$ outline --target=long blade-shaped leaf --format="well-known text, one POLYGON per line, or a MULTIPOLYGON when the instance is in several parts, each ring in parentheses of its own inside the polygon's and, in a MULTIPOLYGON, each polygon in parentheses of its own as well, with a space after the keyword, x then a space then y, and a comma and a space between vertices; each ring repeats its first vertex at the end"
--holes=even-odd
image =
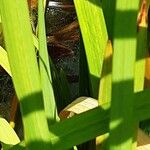
MULTIPOLYGON (((68 119, 51 126, 52 132, 56 134, 52 138, 54 149, 60 150, 62 146, 64 148, 68 148, 74 145, 80 144, 91 139, 92 139, 97 136, 108 132, 109 131, 108 126, 110 115, 110 109, 109 111, 110 106, 110 102, 108 103, 102 104, 101 107, 94 109, 74 117, 68 119), (74 126, 74 124, 80 124, 80 126, 74 126), (62 137, 58 141, 57 137, 62 137), (69 143, 68 140, 71 138, 72 139, 69 143)), ((147 91, 136 93, 135 96, 135 100, 136 102, 134 106, 133 115, 135 120, 138 121, 149 118, 150 116, 150 101, 147 101, 146 96, 150 97, 150 90, 145 90, 147 91)), ((131 145, 132 147, 132 143, 131 141, 131 145)))
POLYGON ((85 49, 83 44, 83 40, 81 38, 80 43, 80 51, 79 55, 80 53, 79 60, 79 96, 84 96, 82 95, 87 96, 89 96, 90 95, 89 90, 89 84, 88 71, 87 58, 86 60, 85 49))
POLYGON ((114 12, 115 10, 116 0, 102 0, 102 6, 103 10, 106 23, 108 33, 110 41, 111 40, 113 39, 113 31, 114 23, 113 25, 114 21, 114 17, 115 13, 114 12))
POLYGON ((20 101, 21 106, 21 110, 23 118, 25 136, 25 140, 26 144, 30 150, 38 149, 37 150, 45 149, 49 147, 47 142, 47 144, 44 143, 49 141, 49 132, 47 123, 43 106, 40 79, 36 57, 33 41, 32 34, 28 10, 27 3, 26 1, 22 1, 14 0, 13 3, 9 0, 0 0, 0 10, 2 18, 3 32, 4 32, 6 49, 7 49, 12 75, 13 80, 17 95, 20 101), (42 122, 42 127, 41 125, 42 122))
MULTIPOLYGON (((110 109, 109 111, 110 106, 110 102, 108 103, 102 104, 101 107, 97 108, 76 116, 50 126, 51 131, 56 134, 51 137, 51 138, 53 145, 53 149, 57 149, 58 150, 63 148, 66 149, 70 147, 72 147, 72 145, 76 145, 80 144, 97 136, 108 132, 109 131, 108 124, 110 116, 110 109), (80 126, 75 126, 75 124, 80 124, 80 126), (80 135, 85 135, 83 136, 80 135), (71 140, 68 139, 73 139, 71 140)), ((146 119, 150 117, 150 101, 146 101, 148 100, 146 99, 150 97, 150 90, 146 90, 143 92, 139 92, 135 94, 135 100, 136 102, 134 106, 134 118, 137 122, 138 121, 146 119)), ((16 147, 13 147, 12 150, 16 147)))
POLYGON ((134 86, 135 92, 143 90, 144 86, 144 82, 145 68, 145 60, 147 48, 147 28, 148 26, 147 22, 148 10, 149 8, 147 0, 143 0, 142 2, 141 0, 141 7, 138 17, 138 27, 137 44, 137 51, 136 56, 135 73, 135 82, 134 86))
POLYGON ((131 1, 127 0, 121 1, 123 0, 117 0, 116 3, 115 15, 114 24, 114 38, 113 42, 114 46, 113 60, 112 81, 112 96, 111 115, 110 130, 110 134, 109 149, 112 150, 121 150, 119 149, 125 150, 129 149, 128 150, 132 149, 132 143, 134 134, 135 126, 133 119, 133 114, 134 92, 134 86, 133 82, 134 76, 134 66, 136 51, 136 31, 137 17, 137 13, 139 5, 139 0, 135 0, 131 1), (124 132, 125 130, 126 128, 126 132, 124 132))
POLYGON ((112 84, 111 86, 112 80, 111 82, 112 74, 112 45, 111 41, 109 41, 106 48, 105 53, 105 57, 103 65, 102 75, 100 84, 99 95, 99 105, 102 105, 103 104, 111 101, 111 88, 112 84))
MULTIPOLYGON (((142 2, 141 0, 141 8, 139 12, 138 19, 138 28, 137 43, 137 47, 136 58, 135 67, 134 84, 134 90, 135 92, 140 91, 142 91, 144 87, 145 65, 145 59, 147 48, 147 21, 148 11, 148 7, 147 0, 143 0, 142 2)), ((133 147, 134 146, 135 148, 137 144, 136 137, 137 139, 137 134, 135 134, 134 141, 133 147)), ((137 126, 138 128, 138 123, 137 126)))
POLYGON ((78 18, 80 26, 84 44, 85 48, 88 65, 90 82, 90 88, 91 96, 97 99, 98 97, 99 78, 100 78, 102 67, 104 55, 104 50, 105 50, 108 38, 106 28, 102 10, 101 8, 101 4, 99 0, 76 0, 74 1, 78 18))
MULTIPOLYGON (((11 76, 13 76, 11 74, 10 65, 8 60, 8 56, 6 50, 2 47, 0 45, 0 64, 3 68, 3 70, 4 68, 6 72, 11 76)), ((34 46, 38 49, 39 49, 38 46, 39 48, 38 44, 38 40, 36 36, 34 35, 33 34, 33 38, 34 46)))
POLYGON ((46 114, 48 121, 49 125, 56 122, 56 120, 58 120, 56 104, 55 103, 54 91, 53 90, 51 74, 50 69, 48 54, 47 49, 46 37, 45 30, 44 10, 44 7, 43 0, 39 0, 38 3, 38 28, 39 46, 39 52, 40 70, 41 77, 42 89, 44 99, 44 103, 46 114))
MULTIPOLYGON (((109 41, 106 48, 105 52, 105 56, 103 65, 102 76, 100 82, 99 95, 98 102, 99 100, 99 104, 102 108, 103 107, 102 105, 111 101, 111 93, 112 83, 111 85, 112 81, 112 45, 111 41, 109 41)), ((99 146, 103 148, 103 149, 107 149, 108 143, 107 144, 108 135, 110 134, 106 134, 101 136, 96 139, 97 141, 97 143, 102 143, 96 146, 100 147, 99 146), (103 143, 101 142, 104 141, 103 143)))

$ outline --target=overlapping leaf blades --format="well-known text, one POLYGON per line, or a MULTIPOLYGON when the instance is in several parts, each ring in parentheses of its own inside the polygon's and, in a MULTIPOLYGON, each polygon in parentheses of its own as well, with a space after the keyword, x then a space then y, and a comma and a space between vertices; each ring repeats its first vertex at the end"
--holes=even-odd
MULTIPOLYGON (((14 11, 16 10, 17 3, 23 10, 24 2, 14 1, 14 5, 12 6, 9 0, 2 0, 0 4, 1 12, 3 12, 2 18, 4 25, 4 34, 6 37, 6 43, 13 77, 16 89, 21 105, 25 130, 25 138, 26 146, 30 149, 50 149, 48 148, 56 149, 69 148, 74 145, 79 144, 101 134, 103 134, 109 131, 108 126, 109 118, 111 118, 110 129, 110 149, 130 149, 132 142, 134 122, 149 118, 149 102, 145 99, 150 97, 150 92, 148 90, 134 94, 134 86, 133 82, 134 74, 134 68, 136 45, 136 16, 138 8, 138 0, 134 0, 133 2, 127 0, 123 3, 119 0, 116 2, 116 17, 114 21, 113 46, 114 50, 113 67, 113 72, 112 79, 113 83, 112 88, 112 108, 111 113, 109 112, 110 102, 102 105, 102 107, 85 113, 62 122, 57 123, 49 127, 51 134, 49 132, 45 112, 43 105, 42 90, 40 82, 41 81, 39 72, 32 38, 32 34, 29 25, 29 21, 26 15, 27 9, 20 14, 23 14, 23 19, 18 20, 14 23, 8 23, 8 20, 13 18, 15 14, 6 13, 6 5, 14 11), (9 35, 10 31, 16 27, 16 22, 19 21, 17 31, 12 33, 14 35, 9 35), (128 129, 127 134, 123 135, 124 128, 128 129), (30 37, 29 39, 23 38, 24 32, 26 36, 30 37), (115 133, 115 126, 119 131, 119 133, 115 133), (22 32, 21 28, 24 25, 25 27, 22 32), (132 22, 129 26, 128 19, 132 22), (120 102, 120 96, 124 100, 120 102), (77 124, 81 124, 81 126, 74 126, 77 124), (127 15, 128 18, 122 20, 127 15), (120 137, 120 133, 122 133, 123 137, 120 137), (120 124, 118 128, 116 123, 120 124), (53 143, 53 148, 51 147, 51 143, 53 143), (22 84, 18 85, 21 80, 22 84), (121 109, 120 113, 116 112, 121 109), (23 65, 25 69, 21 69, 23 65), (31 129, 28 128, 29 125, 31 129)), ((91 95, 97 98, 99 81, 102 68, 104 53, 108 39, 106 29, 102 12, 99 1, 94 0, 84 1, 75 0, 75 3, 83 37, 86 51, 86 55, 88 59, 88 64, 90 75, 91 91, 91 95)), ((43 50, 46 49, 44 36, 40 36, 42 37, 39 42, 42 44, 43 50)), ((43 53, 42 58, 47 59, 46 63, 49 67, 47 56, 48 55, 43 53)), ((53 106, 50 118, 54 119, 54 111, 53 106)), ((108 87, 110 84, 110 75, 108 79, 108 87)), ((21 10, 17 9, 17 13, 19 14, 21 10)), ((44 35, 43 30, 39 34, 44 35)), ((42 2, 38 4, 42 7, 42 2)), ((105 96, 101 96, 101 98, 105 98, 105 96)), ((47 72, 50 76, 50 71, 47 72)))

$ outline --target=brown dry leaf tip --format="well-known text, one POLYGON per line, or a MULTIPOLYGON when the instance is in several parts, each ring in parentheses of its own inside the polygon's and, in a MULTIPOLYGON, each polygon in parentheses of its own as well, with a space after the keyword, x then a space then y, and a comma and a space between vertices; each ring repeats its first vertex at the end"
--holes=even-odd
POLYGON ((54 46, 56 51, 57 49, 63 52, 62 54, 61 52, 61 56, 64 55, 68 55, 66 56, 70 55, 69 56, 74 54, 74 53, 71 48, 64 43, 64 41, 68 41, 77 42, 79 40, 80 36, 79 31, 78 32, 79 25, 77 21, 73 21, 73 22, 68 25, 67 25, 54 33, 52 34, 54 35, 48 36, 47 37, 47 43, 53 45, 53 48, 54 46))
POLYGON ((78 98, 64 108, 59 114, 59 116, 62 120, 65 119, 72 117, 75 115, 80 114, 84 112, 88 111, 97 107, 98 107, 98 102, 97 100, 90 97, 80 97, 78 98))
POLYGON ((48 51, 50 56, 55 60, 59 60, 59 58, 70 56, 73 56, 74 54, 73 50, 65 45, 61 45, 59 42, 58 44, 52 45, 50 49, 48 51))
POLYGON ((62 50, 67 50, 65 51, 70 53, 68 54, 72 53, 73 55, 73 52, 69 47, 64 44, 62 43, 64 42, 59 41, 54 37, 56 36, 47 36, 47 43, 50 44, 51 44, 55 47, 56 47, 61 50, 64 49, 62 50))
POLYGON ((56 40, 54 36, 47 36, 47 43, 51 43, 49 44, 54 43, 55 43, 56 40))
POLYGON ((75 21, 74 21, 68 25, 65 26, 60 29, 60 30, 55 32, 54 35, 54 36, 59 37, 63 36, 65 34, 73 33, 75 30, 79 28, 79 25, 76 19, 75 21))
POLYGON ((150 54, 148 54, 147 58, 146 56, 145 70, 145 77, 144 88, 150 88, 150 68, 149 70, 150 66, 150 54))
POLYGON ((148 1, 146 0, 142 0, 141 5, 141 7, 138 15, 137 24, 138 22, 138 27, 143 27, 147 28, 148 24, 148 8, 149 10, 148 1))
POLYGON ((144 133, 141 129, 138 129, 137 142, 137 149, 135 150, 149 150, 150 148, 150 137, 144 133))
POLYGON ((37 4, 38 4, 37 0, 27 0, 28 2, 29 9, 37 9, 37 4))
POLYGON ((18 100, 16 94, 14 94, 13 98, 11 100, 11 104, 10 117, 10 123, 13 128, 15 127, 15 118, 17 113, 18 105, 18 100))
POLYGON ((73 21, 73 22, 68 25, 67 25, 64 27, 63 27, 59 30, 54 33, 53 36, 47 36, 47 42, 50 43, 54 43, 56 41, 70 41, 70 40, 74 41, 78 41, 80 37, 79 32, 77 30, 79 27, 79 25, 77 21, 73 21))

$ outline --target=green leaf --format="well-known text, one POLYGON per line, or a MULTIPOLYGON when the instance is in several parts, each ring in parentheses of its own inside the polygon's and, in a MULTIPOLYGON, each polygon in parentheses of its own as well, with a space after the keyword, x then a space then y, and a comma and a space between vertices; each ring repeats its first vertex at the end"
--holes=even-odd
POLYGON ((17 135, 13 129, 9 124, 4 118, 0 118, 0 141, 6 144, 13 145, 15 145, 19 143, 20 141, 17 135))
POLYGON ((67 105, 71 103, 70 93, 69 84, 67 80, 66 75, 63 69, 60 69, 59 74, 59 87, 61 88, 59 88, 61 96, 61 102, 58 103, 62 103, 62 109, 67 106, 67 105))
POLYGON ((39 44, 38 39, 33 33, 33 39, 34 45, 39 51, 39 44))
POLYGON ((104 56, 104 52, 107 44, 108 38, 105 22, 102 10, 100 1, 98 0, 74 0, 74 2, 78 18, 82 35, 85 48, 89 72, 90 90, 91 96, 97 99, 98 97, 98 92, 99 82, 101 74, 104 56))
POLYGON ((105 57, 103 65, 102 74, 101 80, 100 81, 99 96, 98 101, 99 99, 99 105, 102 105, 103 104, 111 101, 112 81, 112 45, 111 41, 109 41, 106 48, 105 53, 105 57))
MULTIPOLYGON (((25 150, 26 148, 25 148, 25 142, 24 141, 21 141, 19 144, 15 145, 14 146, 7 149, 6 150, 25 150)), ((5 150, 5 149, 4 150, 5 150)))
POLYGON ((139 7, 139 0, 131 0, 133 1, 127 0, 116 0, 114 24, 113 45, 113 50, 114 50, 113 54, 112 85, 112 97, 110 123, 109 149, 112 150, 128 150, 132 149, 132 144, 134 135, 136 128, 136 124, 134 121, 133 115, 134 95, 134 76, 135 62, 137 38, 137 28, 136 30, 137 24, 137 14, 139 7))
POLYGON ((4 45, 3 44, 3 37, 2 28, 1 15, 0 18, 0 46, 4 45))
POLYGON ((47 48, 46 37, 45 28, 44 11, 44 7, 43 0, 39 0, 38 3, 38 29, 39 47, 39 59, 40 69, 40 73, 42 88, 43 97, 44 101, 44 105, 46 114, 46 116, 48 120, 49 125, 55 123, 58 119, 57 110, 55 102, 55 98, 52 84, 52 80, 50 67, 48 53, 47 48))
POLYGON ((103 134, 107 132, 108 130, 109 112, 109 103, 108 103, 104 105, 103 104, 103 109, 101 108, 97 108, 78 115, 63 121, 55 124, 55 125, 50 127, 51 131, 55 134, 54 135, 51 140, 53 144, 53 148, 57 150, 62 150, 62 146, 64 150, 65 149, 70 148, 74 145, 77 145, 94 138, 100 134, 103 134))
POLYGON ((8 55, 12 76, 13 81, 15 88, 20 104, 23 121, 25 137, 25 141, 27 146, 30 150, 35 150, 33 149, 41 150, 41 148, 45 149, 49 149, 50 145, 50 136, 46 118, 44 109, 43 104, 43 100, 41 86, 40 76, 39 71, 35 49, 33 42, 33 37, 30 22, 29 14, 28 10, 27 1, 19 1, 15 0, 13 3, 9 0, 0 0, 0 11, 2 19, 3 33, 4 33, 6 49, 8 53, 8 55), (46 140, 47 144, 44 144, 46 140))
MULTIPOLYGON (((103 66, 102 72, 102 76, 100 82, 99 95, 98 102, 99 100, 99 104, 102 108, 103 106, 103 104, 110 102, 111 104, 112 84, 112 50, 113 52, 112 48, 112 44, 109 40, 105 51, 105 56, 103 66)), ((100 137, 101 140, 99 142, 99 138, 96 139, 98 143, 102 143, 98 145, 97 146, 102 147, 102 149, 107 149, 108 147, 108 139, 107 141, 109 134, 105 134, 100 137), (101 142, 103 139, 103 143, 101 142)))
MULTIPOLYGON (((61 150, 62 146, 64 149, 70 147, 73 145, 77 145, 89 140, 90 140, 99 135, 106 134, 109 130, 109 125, 108 125, 110 117, 110 102, 103 104, 97 108, 91 110, 73 117, 68 119, 61 122, 56 123, 55 125, 49 127, 54 134, 51 140, 52 140, 54 148, 54 149, 61 150), (59 140, 58 137, 62 137, 59 140), (80 124, 79 126, 77 125, 80 124), (71 139, 73 140, 68 140, 71 139)), ((135 94, 135 103, 133 111, 134 121, 138 121, 149 118, 150 116, 150 102, 146 98, 150 97, 150 90, 146 90, 143 92, 139 92, 135 94)))
POLYGON ((52 62, 51 61, 52 76, 53 82, 53 86, 55 94, 55 97, 56 99, 58 112, 60 112, 64 107, 70 103, 70 92, 68 83, 65 72, 62 69, 58 70, 56 68, 52 62))
MULTIPOLYGON (((57 123, 49 127, 54 134, 55 135, 51 136, 51 140, 53 144, 53 149, 62 150, 62 146, 65 149, 72 147, 72 145, 77 145, 94 138, 95 137, 106 133, 110 130, 108 125, 110 117, 110 102, 103 104, 99 107, 73 117, 57 123)), ((135 121, 138 121, 146 119, 150 117, 150 102, 146 98, 150 98, 150 90, 146 90, 143 92, 139 92, 135 94, 135 98, 136 102, 134 106, 134 117, 135 121)), ((15 150, 15 145, 11 150, 15 150)))
POLYGON ((7 52, 0 46, 0 65, 5 69, 7 73, 11 76, 11 72, 10 67, 8 60, 7 52))
POLYGON ((89 83, 88 70, 88 66, 86 57, 85 50, 82 38, 80 41, 80 49, 79 53, 80 51, 79 55, 80 53, 79 60, 79 96, 84 96, 82 95, 86 96, 89 96, 90 94, 89 87, 89 83))
POLYGON ((137 39, 138 40, 137 47, 136 60, 135 69, 134 88, 135 92, 143 90, 144 86, 144 82, 145 70, 145 60, 147 48, 147 28, 145 27, 139 27, 139 29, 137 39))
POLYGON ((102 0, 102 8, 103 10, 106 23, 106 25, 108 33, 109 39, 112 40, 113 38, 113 30, 114 24, 113 26, 114 18, 115 10, 116 0, 102 0))
MULTIPOLYGON (((3 68, 3 70, 4 68, 6 72, 11 76, 12 76, 11 73, 10 67, 8 59, 8 56, 6 50, 0 46, 0 64, 3 68)), ((38 49, 39 49, 38 42, 38 41, 37 37, 33 34, 33 38, 34 46, 38 49)))

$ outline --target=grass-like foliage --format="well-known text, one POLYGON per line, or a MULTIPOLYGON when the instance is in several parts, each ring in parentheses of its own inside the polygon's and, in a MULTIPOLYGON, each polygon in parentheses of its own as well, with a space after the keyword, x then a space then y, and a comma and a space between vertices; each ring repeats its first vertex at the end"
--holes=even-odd
POLYGON ((81 144, 96 137, 107 133, 107 142, 102 145, 103 149, 116 150, 130 150, 136 148, 136 135, 138 123, 143 120, 150 118, 150 93, 149 89, 143 90, 144 86, 145 57, 147 50, 147 18, 149 3, 145 0, 144 7, 140 8, 143 4, 138 0, 103 0, 102 2, 98 0, 75 0, 74 2, 82 36, 80 52, 80 95, 84 94, 92 97, 98 99, 99 107, 77 115, 60 122, 57 111, 61 111, 64 107, 70 103, 70 98, 68 84, 65 74, 63 70, 58 71, 48 55, 46 39, 44 12, 46 1, 38 0, 38 14, 37 37, 33 35, 30 20, 28 6, 26 0, 0 0, 0 34, 4 35, 5 44, 0 46, 0 64, 12 78, 16 93, 18 98, 21 111, 21 117, 23 121, 24 135, 24 139, 20 142, 15 132, 5 120, 0 117, 0 139, 4 150, 56 150, 73 149, 74 146, 81 144))

